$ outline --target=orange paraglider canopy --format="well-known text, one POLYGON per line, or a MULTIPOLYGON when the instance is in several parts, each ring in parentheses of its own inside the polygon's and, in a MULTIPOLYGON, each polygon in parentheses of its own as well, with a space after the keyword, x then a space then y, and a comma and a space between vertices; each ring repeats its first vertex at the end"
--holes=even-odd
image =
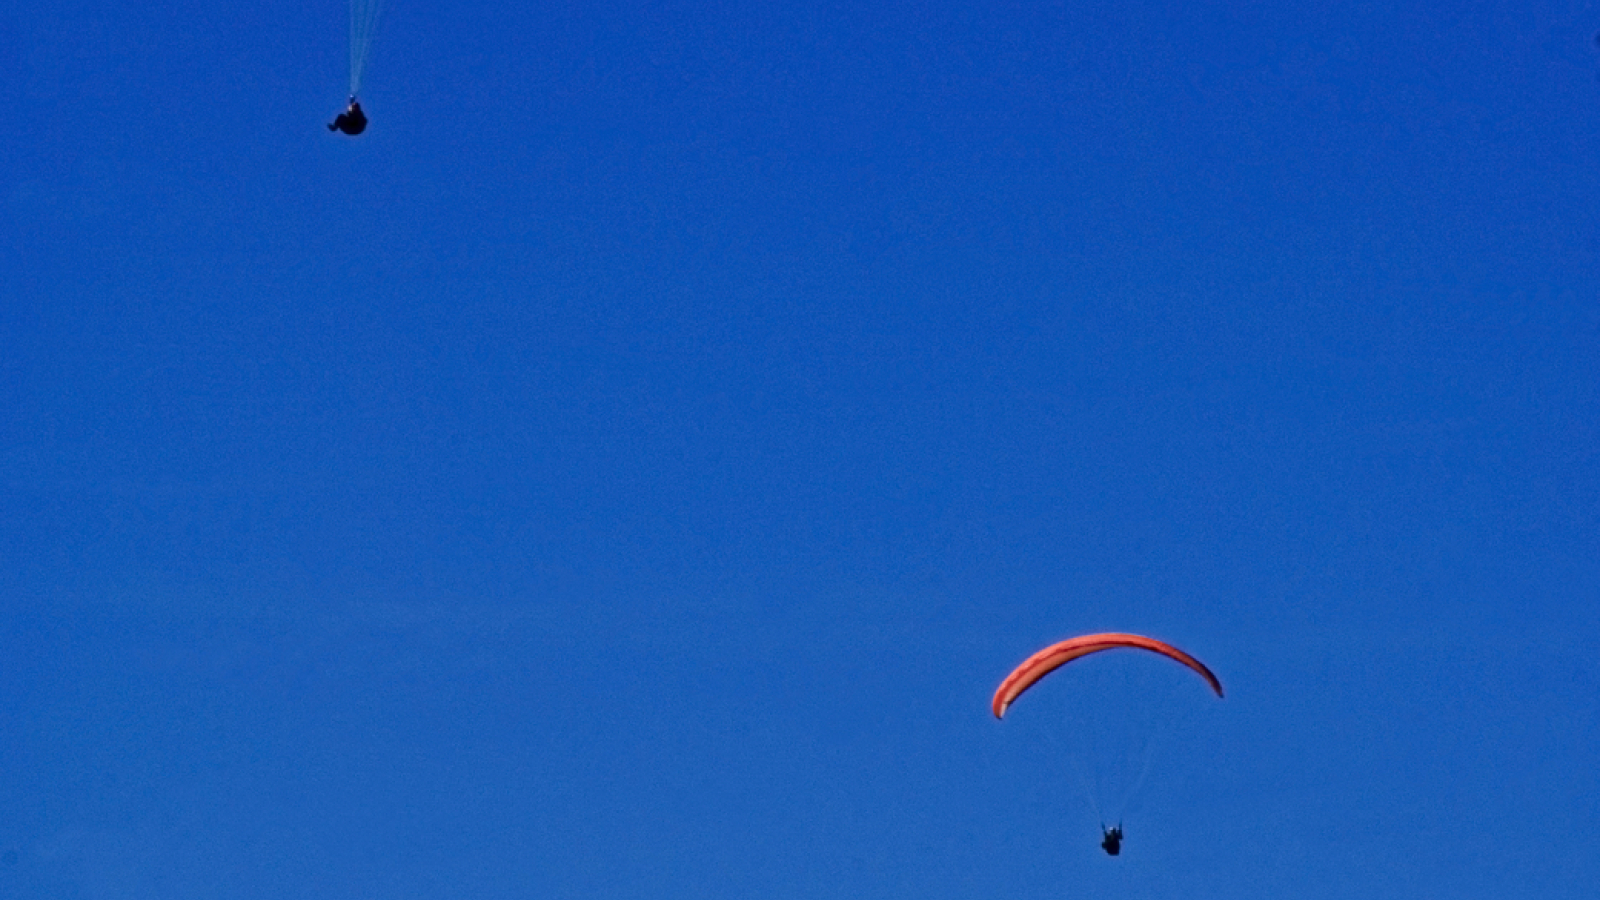
POLYGON ((992 701, 992 711, 1000 719, 1017 697, 1046 675, 1066 663, 1092 653, 1119 648, 1135 648, 1147 650, 1170 658, 1186 666, 1204 678, 1219 697, 1223 697, 1223 688, 1216 676, 1196 658, 1162 641, 1140 635, 1121 633, 1103 633, 1072 638, 1050 646, 1030 656, 1002 681, 992 701))

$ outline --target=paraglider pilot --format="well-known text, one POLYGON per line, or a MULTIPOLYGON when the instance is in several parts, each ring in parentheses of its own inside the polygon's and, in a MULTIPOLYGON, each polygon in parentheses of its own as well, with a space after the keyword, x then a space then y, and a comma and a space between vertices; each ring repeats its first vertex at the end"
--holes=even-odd
POLYGON ((1109 856, 1117 856, 1120 852, 1120 844, 1123 836, 1121 823, 1107 830, 1102 823, 1103 838, 1101 846, 1109 856))
POLYGON ((334 121, 327 126, 330 131, 338 131, 351 136, 359 135, 367 126, 368 120, 355 96, 351 95, 346 111, 339 113, 334 121))

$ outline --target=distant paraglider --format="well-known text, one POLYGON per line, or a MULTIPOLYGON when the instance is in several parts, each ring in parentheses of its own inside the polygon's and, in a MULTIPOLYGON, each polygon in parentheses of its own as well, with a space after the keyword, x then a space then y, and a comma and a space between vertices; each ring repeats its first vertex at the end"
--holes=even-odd
POLYGON ((361 88, 364 71, 382 8, 383 0, 349 0, 350 25, 349 42, 349 102, 346 110, 338 115, 328 128, 351 136, 359 135, 365 130, 368 120, 357 99, 361 88))
POLYGON ((330 131, 339 131, 345 134, 353 136, 358 135, 364 131, 369 122, 356 99, 353 95, 346 110, 337 115, 334 121, 327 126, 330 131))
POLYGON ((1120 854, 1120 844, 1123 837, 1121 823, 1108 829, 1102 824, 1103 839, 1101 843, 1102 848, 1109 856, 1116 856, 1120 854))
MULTIPOLYGON (((1170 659, 1190 669, 1202 678, 1220 699, 1223 695, 1222 685, 1210 669, 1194 657, 1165 642, 1139 635, 1122 633, 1103 633, 1082 636, 1059 642, 1034 653, 1013 670, 1001 683, 992 700, 991 709, 996 718, 1003 718, 1011 705, 1019 696, 1052 672, 1070 662, 1102 651, 1126 648, 1144 650, 1170 659)), ((1102 840, 1099 845, 1110 856, 1120 855, 1123 832, 1122 822, 1108 829, 1102 820, 1102 840)))

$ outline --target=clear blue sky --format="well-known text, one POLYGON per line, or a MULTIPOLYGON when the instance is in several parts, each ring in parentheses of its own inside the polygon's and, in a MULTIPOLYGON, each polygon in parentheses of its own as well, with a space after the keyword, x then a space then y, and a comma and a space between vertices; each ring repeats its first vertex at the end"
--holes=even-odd
POLYGON ((576 898, 1593 897, 1600 873, 1600 480, 1600 15, 1586 4, 824 2, 389 3, 366 75, 367 134, 348 140, 323 128, 345 99, 345 9, 339 4, 43 2, 0 12, 0 19, 0 713, 0 898, 576 898), (1186 710, 1112 861, 1067 772, 988 714, 989 695, 1009 668, 1046 642, 1098 629, 1149 632, 1209 662, 1230 692, 1186 710))

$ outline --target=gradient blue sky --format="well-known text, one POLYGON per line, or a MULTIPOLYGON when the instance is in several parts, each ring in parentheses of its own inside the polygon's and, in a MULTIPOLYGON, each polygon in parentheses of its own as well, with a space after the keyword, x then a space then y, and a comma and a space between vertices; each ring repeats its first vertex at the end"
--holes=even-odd
POLYGON ((345 9, 337 4, 42 2, 0 11, 0 570, 0 898, 538 898, 1586 897, 1600 875, 1600 153, 1599 14, 1588 4, 833 2, 389 3, 366 78, 371 130, 355 141, 326 133, 346 86, 345 9), (1156 633, 1205 658, 1230 689, 1220 704, 1197 687, 1181 741, 1163 753, 1115 861, 1063 768, 986 709, 998 679, 1032 649, 1079 632, 1156 633))

